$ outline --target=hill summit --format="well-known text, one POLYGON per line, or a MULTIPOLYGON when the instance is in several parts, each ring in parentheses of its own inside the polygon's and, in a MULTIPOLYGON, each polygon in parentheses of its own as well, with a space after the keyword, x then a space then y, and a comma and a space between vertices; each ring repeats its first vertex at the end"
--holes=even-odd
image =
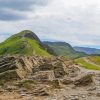
POLYGON ((40 40, 37 35, 33 32, 29 30, 25 30, 17 34, 19 35, 19 36, 23 38, 27 38, 34 39, 40 42, 40 40))
POLYGON ((54 52, 47 46, 42 43, 36 34, 29 30, 25 30, 20 32, 16 34, 15 34, 6 40, 4 42, 0 43, 0 55, 6 55, 10 54, 11 55, 15 54, 26 55, 36 55, 47 56, 51 55, 49 54, 54 52))

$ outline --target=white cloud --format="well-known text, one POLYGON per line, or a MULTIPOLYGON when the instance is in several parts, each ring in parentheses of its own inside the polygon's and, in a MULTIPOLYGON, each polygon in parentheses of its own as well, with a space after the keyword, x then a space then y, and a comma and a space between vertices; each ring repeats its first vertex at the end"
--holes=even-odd
POLYGON ((36 6, 35 4, 35 11, 34 9, 23 13, 23 17, 24 16, 26 15, 27 19, 26 20, 12 21, 6 22, 8 21, 0 21, 0 26, 3 26, 1 27, 0 28, 0 33, 15 33, 24 29, 29 29, 35 32, 40 38, 45 40, 45 39, 69 42, 70 43, 73 45, 94 46, 100 46, 100 38, 99 40, 100 34, 100 0, 48 0, 49 2, 49 4, 44 6, 36 6))

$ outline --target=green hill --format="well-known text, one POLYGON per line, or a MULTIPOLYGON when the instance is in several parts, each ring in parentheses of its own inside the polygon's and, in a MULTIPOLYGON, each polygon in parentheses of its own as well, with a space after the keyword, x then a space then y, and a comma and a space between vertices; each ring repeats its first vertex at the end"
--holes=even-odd
POLYGON ((4 42, 0 43, 0 55, 6 55, 10 54, 11 55, 15 54, 24 55, 36 55, 47 56, 51 55, 49 54, 54 52, 40 41, 40 40, 36 35, 36 34, 28 30, 24 30, 26 31, 23 31, 12 36, 6 40, 4 42))
POLYGON ((65 42, 43 42, 49 46, 51 47, 49 48, 52 48, 56 54, 56 55, 61 56, 66 56, 70 58, 75 58, 85 56, 86 54, 82 52, 79 52, 75 51, 71 45, 65 42))

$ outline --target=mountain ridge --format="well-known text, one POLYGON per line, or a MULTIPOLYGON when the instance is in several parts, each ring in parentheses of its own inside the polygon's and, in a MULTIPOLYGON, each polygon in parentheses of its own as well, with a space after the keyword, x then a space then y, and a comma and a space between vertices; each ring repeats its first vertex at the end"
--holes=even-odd
POLYGON ((72 47, 77 51, 85 52, 85 53, 90 55, 93 54, 99 54, 100 56, 100 49, 92 48, 86 47, 82 47, 74 46, 76 47, 72 47))
POLYGON ((36 34, 29 30, 25 30, 23 31, 22 31, 18 33, 13 35, 6 40, 4 42, 0 43, 0 55, 5 55, 10 54, 10 55, 14 54, 29 55, 35 55, 33 54, 37 55, 46 56, 50 56, 53 51, 48 47, 42 43, 36 34), (50 54, 49 52, 50 50, 50 54))
POLYGON ((67 56, 68 58, 68 56, 72 58, 75 58, 80 57, 85 55, 86 54, 82 52, 78 52, 74 50, 72 46, 68 43, 64 42, 54 42, 44 41, 44 43, 48 45, 48 47, 49 45, 51 49, 52 48, 57 55, 60 56, 67 56))

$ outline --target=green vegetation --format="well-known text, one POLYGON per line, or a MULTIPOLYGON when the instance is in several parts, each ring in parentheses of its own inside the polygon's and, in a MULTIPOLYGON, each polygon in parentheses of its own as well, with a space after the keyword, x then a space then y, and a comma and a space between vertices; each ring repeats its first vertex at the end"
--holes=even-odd
POLYGON ((89 60, 98 65, 100 65, 100 56, 89 56, 89 58, 88 56, 89 60))
POLYGON ((87 55, 85 53, 81 52, 79 52, 75 51, 71 45, 65 42, 43 42, 48 45, 53 49, 56 54, 56 55, 61 56, 66 56, 68 58, 76 58, 81 57, 87 55))
POLYGON ((37 55, 46 56, 50 56, 50 55, 40 44, 40 42, 37 38, 37 40, 31 36, 32 35, 32 32, 30 31, 27 32, 31 32, 31 34, 26 32, 26 34, 25 31, 23 31, 19 33, 12 36, 2 43, 0 43, 0 55, 6 55, 10 54, 11 55, 15 54, 26 55, 37 55), (24 36, 23 38, 23 34, 24 34, 30 35, 30 37, 28 36, 24 36))
POLYGON ((80 58, 78 59, 77 59, 74 61, 82 66, 82 67, 93 70, 100 70, 100 67, 98 67, 85 61, 84 59, 80 58))

